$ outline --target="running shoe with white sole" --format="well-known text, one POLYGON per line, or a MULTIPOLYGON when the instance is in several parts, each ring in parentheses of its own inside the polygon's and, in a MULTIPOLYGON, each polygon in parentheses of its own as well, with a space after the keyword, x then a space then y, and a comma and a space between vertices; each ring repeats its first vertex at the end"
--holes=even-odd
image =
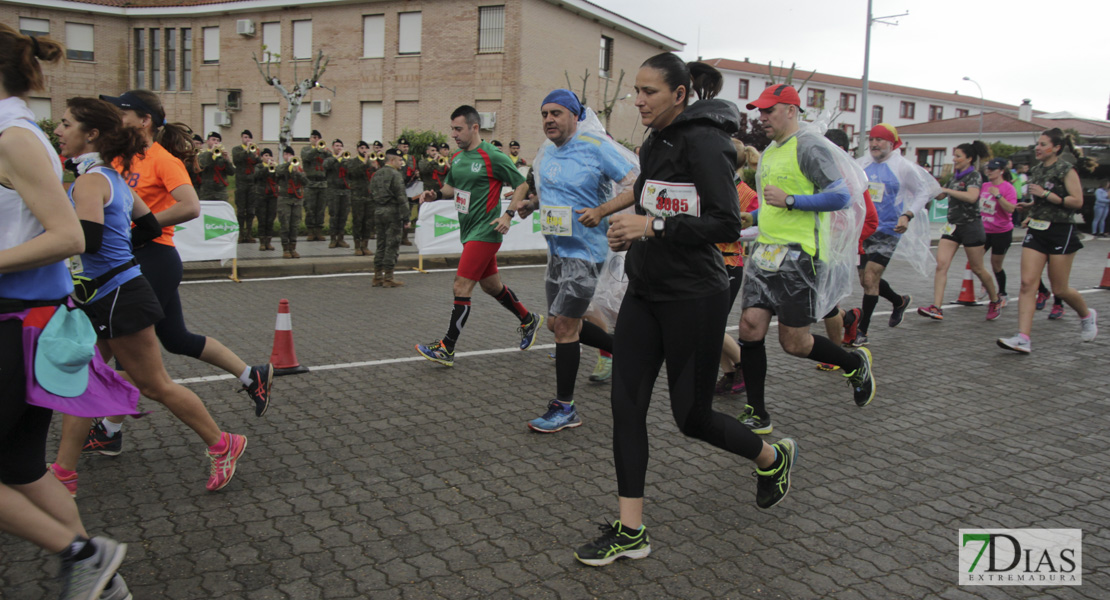
POLYGON ((608 381, 612 375, 612 357, 600 356, 593 372, 589 377, 589 381, 597 383, 608 381))
POLYGON ((650 540, 646 532, 646 527, 642 527, 637 531, 632 531, 624 528, 619 520, 611 524, 605 523, 598 528, 603 532, 599 538, 580 547, 575 552, 575 558, 585 564, 592 566, 604 566, 610 564, 620 558, 640 559, 648 556, 651 551, 650 540))
POLYGON ((1088 342, 1093 341, 1096 337, 1098 332, 1097 319, 1097 313, 1093 308, 1089 308, 1088 316, 1080 320, 1081 332, 1081 340, 1084 342, 1088 342))
POLYGON ((417 344, 415 347, 419 354, 430 361, 435 362, 448 367, 453 367, 454 351, 447 350, 442 341, 437 341, 427 345, 417 344))
POLYGON ((935 305, 931 305, 927 307, 919 307, 917 311, 919 315, 937 320, 943 320, 943 310, 935 305))
POLYGON ((1008 338, 999 338, 996 343, 1000 348, 1011 350, 1015 352, 1027 354, 1031 353, 1031 340, 1023 336, 1020 333, 1008 338))
POLYGON ((1058 320, 1064 318, 1064 312, 1062 304, 1054 304, 1047 318, 1050 320, 1058 320))
POLYGON ((757 505, 763 509, 771 508, 785 498, 790 489, 790 475, 797 458, 797 444, 790 438, 786 438, 773 445, 782 460, 777 467, 764 471, 757 468, 757 505))
POLYGON ((986 315, 986 320, 991 321, 996 320, 1000 316, 1001 306, 1001 301, 995 302, 991 301, 988 305, 988 309, 986 315))
POLYGON ((61 600, 98 600, 118 569, 126 554, 127 545, 102 537, 95 537, 87 542, 93 545, 94 551, 93 556, 80 560, 63 560, 59 577, 62 585, 61 600))
POLYGON ((744 410, 737 418, 741 423, 754 433, 758 435, 765 435, 769 434, 773 431, 773 427, 770 416, 760 417, 755 414, 752 405, 746 405, 744 410))
POLYGON ((133 596, 129 590, 122 576, 117 573, 109 582, 101 594, 99 600, 133 600, 133 596))
POLYGON ((268 363, 264 365, 254 366, 250 368, 250 374, 251 383, 248 385, 244 385, 240 391, 246 391, 255 404, 256 417, 262 417, 267 412, 270 403, 271 387, 273 376, 273 365, 268 363))
POLYGON ((854 399, 858 407, 866 406, 874 399, 876 387, 872 370, 872 356, 868 348, 861 347, 852 352, 860 357, 861 361, 860 367, 850 373, 845 373, 844 377, 848 378, 854 394, 854 399))
POLYGON ((76 471, 74 471, 68 476, 63 477, 59 472, 60 467, 55 463, 51 463, 48 468, 52 475, 61 483, 62 483, 70 494, 72 498, 76 499, 78 483, 78 475, 76 471))
POLYGON ((109 436, 101 420, 97 421, 91 428, 89 432, 85 443, 82 449, 82 453, 96 453, 107 456, 118 456, 122 451, 122 430, 118 431, 113 435, 109 436))
POLYGON ((206 487, 209 491, 216 491, 222 489, 231 481, 235 474, 237 462, 246 448, 248 440, 245 436, 225 432, 221 434, 227 448, 224 453, 218 454, 206 452, 211 464, 210 475, 206 487))
POLYGON ((545 414, 528 422, 528 427, 534 431, 541 433, 554 433, 563 429, 579 427, 582 423, 577 414, 576 407, 572 404, 568 405, 552 399, 545 414))

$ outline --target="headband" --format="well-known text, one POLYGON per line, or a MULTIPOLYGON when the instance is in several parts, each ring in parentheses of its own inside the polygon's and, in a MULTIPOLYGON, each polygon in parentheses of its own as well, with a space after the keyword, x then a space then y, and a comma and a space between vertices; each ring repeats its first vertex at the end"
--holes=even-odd
POLYGON ((553 103, 558 104, 566 108, 576 115, 579 122, 585 120, 585 108, 574 93, 566 89, 556 89, 547 95, 541 103, 541 108, 543 104, 553 103))

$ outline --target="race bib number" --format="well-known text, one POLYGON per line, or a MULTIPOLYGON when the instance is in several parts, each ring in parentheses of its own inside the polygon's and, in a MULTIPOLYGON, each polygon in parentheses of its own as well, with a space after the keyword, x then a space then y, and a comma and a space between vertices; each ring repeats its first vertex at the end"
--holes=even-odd
POLYGON ((981 213, 988 215, 995 215, 996 213, 997 201, 992 197, 986 197, 981 199, 981 213))
POLYGON ((948 235, 952 235, 956 229, 956 225, 950 223, 946 223, 942 230, 943 234, 948 235))
POLYGON ((772 272, 778 271, 787 255, 788 247, 784 245, 770 244, 759 244, 752 253, 750 258, 756 266, 762 270, 772 272))
POLYGON ((876 204, 882 203, 885 192, 885 184, 881 182, 870 181, 868 184, 870 194, 872 202, 876 204))
POLYGON ((455 207, 458 213, 463 214, 468 214, 469 212, 470 199, 471 193, 467 191, 456 190, 455 199, 455 207))
POLYGON ((80 255, 75 255, 67 259, 67 265, 71 276, 75 276, 82 275, 84 272, 83 262, 80 255))
POLYGON ((541 232, 543 235, 566 236, 572 236, 572 209, 568 206, 546 206, 541 208, 541 232))
POLYGON ((1034 219, 1030 219, 1027 226, 1031 229, 1041 231, 1047 230, 1050 226, 1051 222, 1043 220, 1034 219))
POLYGON ((652 180, 647 180, 644 184, 640 199, 640 205, 649 216, 668 217, 683 214, 693 216, 700 216, 700 198, 694 185, 690 183, 675 183, 652 180))

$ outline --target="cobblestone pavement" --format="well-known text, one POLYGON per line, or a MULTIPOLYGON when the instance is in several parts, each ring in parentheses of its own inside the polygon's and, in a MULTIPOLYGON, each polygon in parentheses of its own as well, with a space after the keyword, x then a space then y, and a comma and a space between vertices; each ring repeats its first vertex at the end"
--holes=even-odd
MULTIPOLYGON (((681 436, 670 417, 664 385, 657 385, 649 420, 651 443, 646 516, 655 550, 650 557, 597 569, 577 564, 571 550, 596 535, 596 522, 617 516, 607 386, 587 383, 595 355, 584 351, 577 396, 585 426, 551 435, 529 433, 524 422, 540 414, 555 388, 550 332, 530 352, 518 352, 515 321, 489 297, 477 297, 452 370, 416 358, 412 345, 442 336, 449 315, 451 273, 403 274, 404 289, 373 289, 367 276, 183 285, 186 318, 194 331, 216 336, 251 363, 268 357, 278 299, 291 300, 297 355, 312 373, 277 379, 274 406, 261 420, 230 378, 191 383, 224 429, 249 435, 250 443, 233 482, 219 494, 204 491, 207 464, 200 441, 162 408, 146 402, 153 415, 125 424, 125 452, 117 458, 83 458, 78 503, 90 532, 110 535, 131 544, 122 571, 137 598, 374 598, 793 598, 1106 598, 1110 588, 1109 365, 1110 293, 1096 290, 1083 295, 1103 316, 1104 333, 1094 344, 1078 343, 1078 319, 1071 311, 1059 322, 1037 312, 1031 356, 1000 351, 993 340, 1016 331, 1016 300, 996 322, 984 322, 985 307, 948 309, 942 323, 908 313, 903 326, 887 329, 883 300, 871 331, 878 391, 874 404, 857 410, 844 379, 769 345, 768 405, 774 416, 775 434, 797 439, 801 450, 790 497, 769 512, 756 509, 751 463, 681 436), (960 528, 1081 528, 1084 535, 1084 584, 1080 587, 957 587, 957 533, 960 528)), ((55 597, 56 559, 17 539, 0 536, 0 596, 9 600, 55 597)), ((1072 280, 1082 289, 1098 284, 1110 244, 1091 241, 1076 261, 1072 280)), ((504 269, 504 279, 530 308, 542 305, 542 268, 504 269)), ((927 304, 932 284, 896 266, 889 271, 894 288, 914 295, 914 306, 927 304)), ((221 374, 197 361, 168 357, 172 376, 192 379, 221 374)), ((1016 298, 1019 248, 1007 260, 1011 294, 1016 298)), ((716 408, 735 415, 744 407, 741 397, 718 400, 716 408)), ((955 299, 964 269, 953 267, 946 298, 955 299)))

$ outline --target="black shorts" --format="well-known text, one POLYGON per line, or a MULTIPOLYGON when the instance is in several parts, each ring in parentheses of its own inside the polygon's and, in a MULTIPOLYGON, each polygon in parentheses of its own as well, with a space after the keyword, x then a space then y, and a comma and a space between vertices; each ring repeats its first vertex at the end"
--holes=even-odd
POLYGON ((941 237, 948 240, 954 241, 966 247, 976 247, 985 245, 986 241, 986 236, 982 221, 976 221, 971 223, 956 225, 951 233, 943 233, 941 237))
POLYGON ((0 321, 0 483, 7 485, 18 485, 29 484, 39 480, 46 474, 46 442, 53 411, 45 408, 30 405, 25 402, 26 385, 22 336, 22 322, 16 319, 0 321))
POLYGON ((549 259, 545 280, 545 289, 549 315, 557 315, 569 318, 582 318, 588 310, 596 289, 599 277, 604 264, 582 259, 561 257, 552 255, 549 259))
POLYGON ((1062 255, 1071 254, 1084 247, 1080 241, 1078 228, 1072 223, 1051 223, 1047 230, 1037 230, 1029 228, 1023 242, 1023 248, 1028 248, 1047 255, 1062 255))
POLYGON ((993 255, 1005 255, 1012 244, 1013 232, 1010 230, 1005 232, 995 233, 986 233, 986 247, 990 250, 993 255))
POLYGON ((818 271, 824 268, 823 263, 814 259, 795 245, 790 245, 787 254, 777 271, 765 271, 749 259, 745 268, 745 273, 740 295, 742 305, 745 309, 751 307, 767 309, 777 316, 781 325, 792 327, 806 327, 816 322, 822 315, 816 315, 818 271))
POLYGON ((152 326, 162 320, 164 315, 160 303, 152 288, 144 276, 140 275, 128 281, 92 302, 79 305, 91 321, 100 339, 111 339, 135 333, 152 326))
POLYGON ((884 267, 888 265, 896 249, 901 236, 876 232, 862 242, 863 254, 861 255, 859 264, 860 268, 864 267, 868 262, 873 262, 884 267))

